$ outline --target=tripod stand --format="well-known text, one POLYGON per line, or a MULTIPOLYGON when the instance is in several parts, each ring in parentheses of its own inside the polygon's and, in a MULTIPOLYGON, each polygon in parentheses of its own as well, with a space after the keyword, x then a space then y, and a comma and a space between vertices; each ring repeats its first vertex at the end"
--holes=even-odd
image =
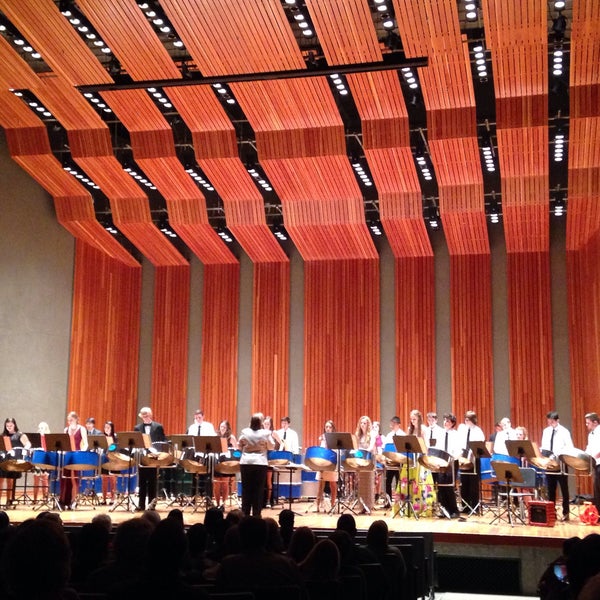
POLYGON ((521 524, 525 524, 524 520, 519 515, 514 513, 512 503, 512 494, 514 483, 523 484, 523 477, 519 468, 516 464, 499 461, 492 461, 492 466, 498 477, 498 485, 505 488, 505 492, 498 492, 497 513, 494 518, 489 524, 493 524, 497 521, 502 521, 506 514, 506 519, 511 526, 514 526, 514 519, 518 520, 521 524), (506 497, 506 506, 503 511, 500 502, 501 495, 506 497))
POLYGON ((335 504, 330 509, 329 514, 341 514, 345 508, 354 514, 357 514, 349 504, 345 502, 345 490, 344 481, 342 477, 341 466, 343 451, 347 451, 354 448, 355 443, 350 433, 336 433, 325 433, 326 444, 328 448, 335 451, 337 455, 336 467, 337 475, 337 496, 335 504))
POLYGON ((461 473, 461 477, 477 477, 478 493, 477 503, 472 507, 463 499, 463 503, 468 508, 469 512, 468 517, 476 513, 479 515, 483 515, 482 489, 481 468, 481 458, 491 458, 491 456, 484 441, 473 441, 468 443, 468 447, 475 457, 475 466, 472 474, 466 473, 468 472, 461 473))
POLYGON ((203 496, 198 494, 198 474, 196 474, 196 492, 194 496, 194 508, 192 512, 196 512, 201 509, 207 510, 213 506, 212 495, 212 487, 214 479, 215 467, 215 457, 218 457, 220 453, 226 452, 227 448, 227 440, 218 436, 194 436, 194 446, 197 453, 204 454, 206 470, 206 479, 204 492, 203 496), (199 497, 201 500, 200 504, 196 503, 199 497))
POLYGON ((398 453, 406 454, 407 458, 406 464, 407 474, 407 481, 405 498, 394 517, 402 513, 409 518, 412 514, 417 521, 420 518, 415 510, 411 495, 413 487, 414 480, 411 473, 411 465, 417 465, 416 454, 426 454, 426 448, 423 440, 413 435, 408 435, 404 436, 393 436, 394 444, 398 453))
POLYGON ((137 454, 137 449, 143 449, 145 445, 142 432, 132 431, 118 434, 121 440, 127 439, 127 454, 119 454, 119 458, 127 465, 126 474, 126 478, 127 482, 126 491, 113 505, 108 512, 114 512, 118 507, 122 507, 127 511, 133 512, 138 508, 132 498, 133 492, 131 488, 132 473, 134 466, 138 467, 137 454))

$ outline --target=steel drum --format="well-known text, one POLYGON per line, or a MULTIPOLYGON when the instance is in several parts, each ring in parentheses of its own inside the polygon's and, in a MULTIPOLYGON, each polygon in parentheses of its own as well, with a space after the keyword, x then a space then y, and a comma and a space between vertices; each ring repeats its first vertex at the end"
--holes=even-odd
POLYGON ((428 450, 427 455, 421 455, 418 460, 421 465, 433 472, 445 471, 454 461, 452 455, 447 452, 440 449, 430 447, 428 450))
POLYGON ((482 457, 480 460, 480 469, 481 481, 489 484, 497 482, 496 474, 492 467, 491 462, 492 458, 482 457))
POLYGON ((292 452, 286 451, 269 451, 267 456, 269 465, 274 466, 283 466, 288 464, 293 461, 293 456, 292 452))
POLYGON ((519 458, 508 455, 503 454, 493 453, 491 459, 492 461, 512 463, 521 466, 521 462, 519 458))
POLYGON ((535 466, 546 471, 553 472, 560 472, 560 463, 558 458, 548 450, 542 450, 541 452, 542 456, 538 457, 533 457, 528 460, 535 466))
POLYGON ((185 471, 192 473, 200 473, 205 474, 209 471, 204 461, 204 455, 195 451, 194 447, 188 447, 181 453, 180 462, 185 471))
POLYGON ((30 462, 28 450, 20 447, 16 447, 6 452, 0 463, 0 469, 9 472, 24 472, 32 470, 34 468, 32 463, 30 462))
POLYGON ((239 462, 242 454, 240 450, 230 450, 229 452, 220 455, 219 459, 215 467, 215 472, 221 475, 234 475, 240 471, 240 467, 239 462))
POLYGON ((372 454, 366 450, 358 449, 348 451, 344 459, 344 465, 346 470, 363 471, 370 471, 374 470, 374 463, 372 454))
POLYGON ((58 453, 44 450, 36 449, 33 452, 31 463, 32 462, 33 466, 39 469, 44 470, 52 471, 57 469, 58 463, 58 453))
POLYGON ((398 452, 394 443, 386 443, 383 449, 383 454, 388 462, 396 465, 408 463, 408 454, 398 452))
POLYGON ((336 470, 337 460, 336 452, 330 449, 318 446, 316 446, 307 448, 304 460, 304 464, 313 471, 332 471, 336 470))
POLYGON ((168 442, 154 442, 151 447, 147 449, 145 453, 141 457, 141 464, 147 467, 167 467, 173 465, 175 461, 175 458, 171 450, 171 444, 168 442))
POLYGON ((559 459, 567 465, 578 471, 582 471, 591 472, 592 467, 595 463, 594 458, 583 451, 575 448, 565 452, 559 456, 559 459))
POLYGON ((100 455, 95 452, 89 451, 72 451, 65 453, 64 464, 64 469, 76 471, 93 470, 98 469, 101 463, 102 459, 107 460, 106 455, 100 455))
POLYGON ((467 456, 462 455, 457 458, 458 462, 459 470, 464 472, 473 471, 474 469, 474 464, 467 456))

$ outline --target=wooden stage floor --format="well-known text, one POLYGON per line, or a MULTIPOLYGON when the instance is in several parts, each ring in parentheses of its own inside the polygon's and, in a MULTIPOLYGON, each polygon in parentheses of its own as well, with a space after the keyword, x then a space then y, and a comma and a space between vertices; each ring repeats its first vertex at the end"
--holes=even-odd
MULTIPOLYGON (((590 533, 598 532, 598 526, 592 526, 581 523, 578 517, 578 506, 572 506, 570 522, 557 522, 553 527, 517 523, 512 526, 504 521, 491 524, 494 519, 494 512, 486 511, 481 515, 473 515, 460 520, 423 517, 419 518, 400 516, 393 516, 391 510, 376 509, 369 515, 359 514, 355 515, 358 529, 367 529, 374 520, 381 519, 386 521, 390 531, 407 532, 432 532, 435 542, 479 544, 499 543, 503 545, 519 545, 561 548, 563 540, 573 536, 584 537, 590 533)), ((65 525, 80 525, 90 522, 95 515, 104 512, 109 514, 114 524, 120 523, 130 518, 140 516, 139 512, 127 511, 124 505, 111 511, 109 506, 84 504, 73 510, 61 511, 53 510, 59 514, 65 525)), ((295 526, 308 526, 314 528, 335 528, 339 513, 327 514, 314 512, 315 506, 311 501, 296 500, 290 505, 296 514, 295 526)), ((194 511, 193 507, 182 507, 178 502, 168 505, 166 501, 159 501, 156 509, 163 518, 175 507, 183 510, 185 525, 191 525, 204 520, 204 509, 194 511)), ((18 523, 37 516, 40 512, 33 506, 19 506, 5 510, 13 523, 18 523)), ((262 511, 262 516, 277 518, 281 510, 290 507, 287 502, 262 511)), ((226 505, 225 512, 237 507, 237 504, 226 505)), ((349 509, 342 512, 350 513, 349 509)))

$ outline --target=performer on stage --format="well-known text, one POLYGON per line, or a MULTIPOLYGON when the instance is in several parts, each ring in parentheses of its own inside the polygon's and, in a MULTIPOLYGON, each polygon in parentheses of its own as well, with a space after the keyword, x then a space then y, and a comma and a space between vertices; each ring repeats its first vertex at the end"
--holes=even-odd
MULTIPOLYGON (((572 450, 573 446, 571 435, 568 429, 559 423, 559 414, 555 411, 551 411, 546 414, 547 423, 547 427, 543 430, 541 444, 540 448, 542 452, 546 451, 551 455, 558 456, 568 450, 572 450)), ((556 503, 556 492, 557 484, 560 486, 562 498, 562 521, 569 521, 569 502, 568 475, 565 473, 555 473, 547 472, 546 475, 547 479, 548 499, 552 502, 556 503)))
MULTIPOLYGON (((316 479, 318 482, 318 488, 316 500, 316 512, 320 512, 321 508, 326 513, 327 509, 324 505, 324 496, 326 484, 328 485, 330 490, 331 506, 333 507, 335 504, 337 496, 337 471, 318 471, 316 474, 316 479)), ((333 433, 336 431, 334 423, 332 420, 327 420, 324 425, 323 433, 318 437, 319 446, 325 448, 327 447, 326 436, 327 433, 333 433)))
POLYGON ((247 516, 260 517, 262 508, 268 465, 268 459, 267 454, 269 450, 274 448, 274 441, 269 430, 263 428, 263 416, 255 413, 251 418, 249 427, 243 429, 238 440, 239 448, 243 451, 240 460, 240 465, 242 484, 242 511, 247 516))
MULTIPOLYGON (((399 479, 399 468, 390 468, 390 466, 386 464, 386 480, 385 485, 386 501, 383 508, 389 508, 392 500, 393 493, 397 486, 399 479)), ((397 416, 393 416, 390 420, 389 426, 391 431, 385 436, 383 446, 394 443, 393 437, 397 435, 402 436, 406 435, 401 426, 401 419, 397 416)))
POLYGON ((281 441, 279 450, 283 450, 288 451, 295 455, 300 453, 299 439, 297 432, 290 427, 291 420, 289 416, 286 416, 281 419, 281 428, 277 430, 277 434, 281 441))
MULTIPOLYGON (((263 508, 270 508, 276 504, 276 498, 274 498, 273 489, 273 480, 274 470, 272 466, 268 466, 266 480, 265 495, 263 501, 263 508)), ((274 441, 275 447, 279 448, 283 446, 282 442, 274 428, 273 418, 269 415, 263 417, 263 428, 269 431, 274 441)), ((262 415, 262 413, 257 413, 257 415, 262 415)))
POLYGON ((588 432, 587 446, 585 452, 595 459, 593 491, 594 505, 600 513, 600 429, 598 426, 600 422, 600 418, 597 413, 593 412, 585 414, 585 421, 588 432))
MULTIPOLYGON (((138 511, 144 511, 146 507, 146 501, 153 503, 157 496, 157 489, 158 469, 153 466, 148 467, 140 465, 138 473, 139 487, 139 502, 138 511)), ((143 422, 134 426, 134 430, 149 435, 152 443, 166 441, 166 436, 162 424, 153 420, 153 411, 148 407, 142 407, 138 416, 143 422)))
POLYGON ((204 411, 200 409, 196 409, 194 413, 194 421, 189 427, 187 431, 187 435, 200 436, 216 436, 217 434, 213 425, 213 424, 204 420, 204 411))
MULTIPOLYGON (((431 515, 435 502, 434 483, 431 471, 423 466, 418 461, 418 456, 413 456, 414 462, 401 468, 401 480, 398 485, 397 490, 397 494, 401 502, 409 500, 416 514, 420 516, 427 516, 431 515)), ((413 409, 410 413, 409 418, 410 424, 408 428, 407 435, 412 435, 422 439, 427 435, 428 430, 423 421, 422 413, 418 409, 413 409)))
MULTIPOLYGON (((230 494, 231 490, 232 477, 228 475, 215 475, 214 480, 214 496, 217 507, 223 507, 230 494)), ((226 440, 228 452, 230 452, 238 448, 238 443, 236 438, 231 429, 229 421, 225 420, 220 423, 219 428, 219 433, 220 437, 226 440)))
MULTIPOLYGON (((358 489, 359 497, 363 505, 363 512, 369 515, 374 505, 374 469, 369 471, 362 470, 358 472, 358 489)), ((357 423, 356 434, 359 449, 365 450, 371 453, 374 458, 376 440, 372 430, 372 424, 371 419, 367 416, 362 416, 357 423)))
POLYGON ((459 443, 462 450, 459 460, 461 467, 460 479, 461 485, 461 495, 463 502, 467 504, 462 509, 463 513, 470 514, 477 505, 479 501, 479 489, 480 473, 476 472, 474 466, 475 462, 475 458, 469 447, 469 442, 480 441, 485 441, 485 436, 482 430, 477 424, 477 414, 473 411, 466 411, 464 421, 458 428, 457 434, 459 443))
MULTIPOLYGON (((15 500, 15 491, 16 479, 21 478, 21 472, 7 471, 0 470, 0 505, 9 505, 15 500), (6 501, 2 503, 2 495, 5 490, 6 501)), ((11 448, 20 448, 29 449, 31 445, 26 434, 20 432, 15 419, 10 417, 5 420, 2 437, 9 437, 11 448)))
MULTIPOLYGON (((108 502, 112 503, 115 500, 117 491, 117 475, 113 472, 102 473, 101 479, 102 481, 102 503, 105 504, 108 502)), ((103 432, 106 438, 107 446, 116 445, 117 441, 114 424, 112 421, 106 421, 103 426, 104 432, 103 432)))
MULTIPOLYGON (((79 423, 79 418, 76 412, 72 411, 67 414, 67 425, 63 431, 69 435, 71 442, 71 451, 77 451, 82 450, 84 451, 88 449, 87 430, 84 426, 79 423)), ((70 471, 66 476, 64 473, 60 484, 60 504, 63 509, 69 510, 73 508, 78 494, 78 476, 76 472, 70 471)))
POLYGON ((88 435, 102 435, 103 432, 98 429, 96 429, 95 424, 95 418, 93 417, 89 417, 86 421, 85 425, 87 430, 88 435))
POLYGON ((501 431, 496 432, 493 448, 493 453, 495 454, 510 455, 506 446, 506 441, 516 439, 515 430, 512 428, 511 421, 508 417, 505 417, 500 420, 501 431))
MULTIPOLYGON (((48 497, 49 487, 49 475, 48 471, 37 468, 34 471, 33 502, 37 502, 41 490, 42 499, 48 497)), ((43 421, 38 424, 37 432, 40 434, 41 448, 46 451, 45 435, 51 433, 49 426, 46 422, 43 421)))
POLYGON ((456 458, 461 452, 458 434, 455 428, 456 424, 456 416, 451 413, 446 413, 443 417, 444 434, 436 442, 435 447, 450 454, 452 458, 451 466, 445 471, 438 472, 438 484, 437 497, 443 513, 440 517, 459 518, 455 492, 456 462, 456 458))

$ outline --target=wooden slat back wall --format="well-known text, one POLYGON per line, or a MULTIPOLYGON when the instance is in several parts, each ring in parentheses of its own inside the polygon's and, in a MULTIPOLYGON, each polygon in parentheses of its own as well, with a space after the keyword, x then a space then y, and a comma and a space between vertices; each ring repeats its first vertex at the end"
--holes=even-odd
POLYGON ((154 292, 154 307, 152 355, 151 405, 168 432, 180 432, 186 430, 187 387, 190 301, 190 269, 188 265, 172 267, 158 267, 156 270, 154 292))
MULTIPOLYGON (((407 56, 428 55, 429 65, 419 70, 425 104, 427 108, 429 148, 439 187, 439 208, 450 256, 451 354, 452 409, 461 421, 465 410, 476 410, 483 430, 491 430, 494 420, 494 406, 492 358, 490 251, 484 210, 483 187, 476 127, 475 100, 467 45, 460 33, 457 6, 453 0, 428 0, 420 3, 415 0, 404 3, 394 2, 394 7, 406 16, 399 26, 407 56)), ((432 295, 431 282, 421 281, 421 289, 432 295)), ((433 352, 435 347, 429 343, 426 350, 433 352)), ((426 320, 424 324, 431 332, 431 324, 426 320)))
MULTIPOLYGON (((569 185, 567 232, 567 274, 569 306, 569 328, 572 417, 574 423, 583 423, 585 413, 598 410, 597 400, 600 395, 600 169, 600 78, 598 70, 600 51, 600 4, 591 0, 582 0, 573 5, 570 74, 570 121, 568 153, 569 185)), ((578 447, 584 448, 586 443, 585 434, 577 432, 573 440, 578 447)), ((582 489, 589 492, 590 484, 584 480, 582 489)))
POLYGON ((425 255, 412 257, 398 257, 395 262, 396 293, 395 302, 396 326, 396 404, 399 414, 405 416, 414 408, 418 408, 423 414, 436 409, 435 313, 435 278, 433 257, 425 255))
POLYGON ((251 411, 273 415, 275 419, 283 417, 290 412, 289 399, 289 359, 290 325, 290 261, 270 263, 257 263, 254 267, 253 296, 252 349, 252 382, 251 411))
MULTIPOLYGON (((237 396, 239 325, 239 262, 234 264, 208 265, 204 266, 204 278, 202 328, 201 375, 200 388, 200 403, 206 414, 219 415, 230 422, 233 431, 237 431, 237 396)), ((246 395, 249 390, 240 390, 238 393, 246 395)))
POLYGON ((512 422, 522 424, 532 432, 538 430, 540 421, 550 409, 554 409, 554 391, 552 351, 552 330, 550 298, 549 222, 548 91, 548 62, 547 3, 541 0, 532 0, 526 3, 514 1, 484 0, 483 8, 491 17, 486 23, 486 37, 498 83, 496 87, 498 151, 502 184, 502 202, 507 254, 507 286, 509 329, 510 399, 512 422))
POLYGON ((141 267, 129 267, 79 240, 76 245, 73 299, 73 308, 67 408, 78 412, 82 418, 93 413, 99 426, 107 419, 113 420, 117 431, 129 430, 136 422, 138 366, 140 335, 141 267))
POLYGON ((380 354, 379 331, 379 264, 377 260, 340 260, 336 261, 308 261, 305 265, 305 301, 304 446, 314 445, 326 419, 333 419, 338 431, 354 431, 361 414, 379 420, 379 403, 380 389, 379 374, 380 354))

